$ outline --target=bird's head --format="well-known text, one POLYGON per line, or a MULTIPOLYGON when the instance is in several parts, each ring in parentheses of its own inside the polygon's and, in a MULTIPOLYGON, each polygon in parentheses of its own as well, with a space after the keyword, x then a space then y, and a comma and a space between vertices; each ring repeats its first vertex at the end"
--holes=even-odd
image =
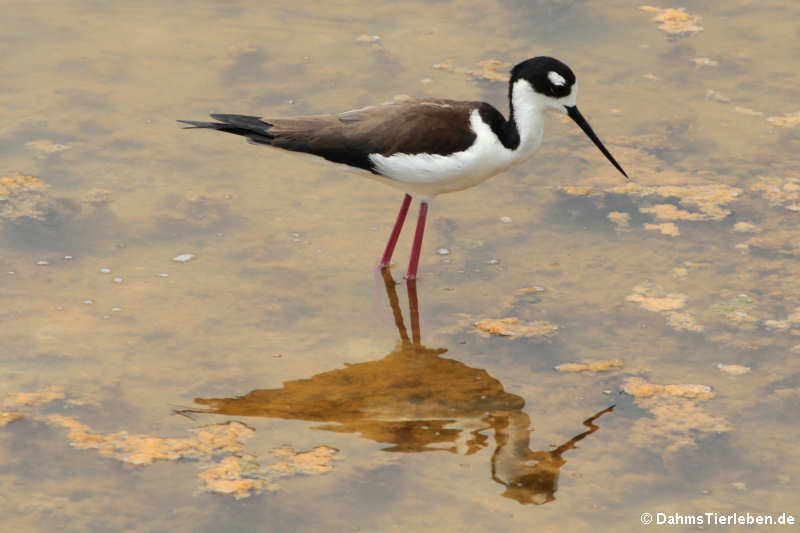
POLYGON ((566 64, 552 57, 540 56, 529 59, 518 64, 512 69, 509 90, 513 102, 515 92, 525 95, 516 100, 523 100, 530 106, 534 106, 544 110, 551 109, 567 114, 585 133, 616 168, 628 179, 627 174, 601 142, 588 123, 578 110, 576 103, 578 86, 575 74, 566 64))

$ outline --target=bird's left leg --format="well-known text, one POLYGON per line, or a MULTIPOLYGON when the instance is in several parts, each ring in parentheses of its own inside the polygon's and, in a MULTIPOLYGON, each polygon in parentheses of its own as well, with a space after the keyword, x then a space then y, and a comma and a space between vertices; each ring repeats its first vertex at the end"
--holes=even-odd
POLYGON ((428 208, 428 201, 421 201, 419 211, 418 220, 409 263, 406 279, 409 280, 415 280, 417 277, 417 273, 423 237, 427 214, 428 208))

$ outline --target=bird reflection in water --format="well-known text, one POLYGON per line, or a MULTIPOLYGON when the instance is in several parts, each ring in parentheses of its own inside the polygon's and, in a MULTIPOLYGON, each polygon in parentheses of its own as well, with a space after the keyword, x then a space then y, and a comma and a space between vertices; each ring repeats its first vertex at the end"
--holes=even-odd
POLYGON ((231 398, 198 398, 194 401, 206 408, 190 411, 231 416, 253 416, 322 422, 315 429, 358 434, 365 438, 389 445, 383 450, 394 452, 416 452, 443 451, 469 455, 491 446, 490 435, 494 436, 494 451, 491 457, 491 478, 505 487, 504 496, 522 503, 543 504, 554 500, 560 470, 566 462, 563 455, 580 441, 597 430, 596 419, 613 410, 613 405, 584 420, 583 425, 589 428, 554 449, 534 451, 530 447, 530 417, 523 411, 524 399, 505 391, 501 383, 482 369, 473 368, 453 359, 441 357, 448 349, 426 347, 421 343, 418 300, 415 280, 407 281, 410 316, 410 337, 404 322, 394 282, 388 268, 381 271, 400 338, 396 348, 382 359, 354 364, 315 375, 310 378, 286 382, 281 389, 257 389, 244 396, 231 398))

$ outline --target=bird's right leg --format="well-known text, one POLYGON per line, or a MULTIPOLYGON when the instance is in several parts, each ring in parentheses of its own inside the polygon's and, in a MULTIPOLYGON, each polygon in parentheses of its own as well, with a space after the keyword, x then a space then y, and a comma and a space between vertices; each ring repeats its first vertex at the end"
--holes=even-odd
POLYGON ((389 266, 391 262, 392 255, 408 212, 412 199, 412 197, 407 193, 404 198, 399 212, 382 257, 381 258, 377 268, 379 269, 383 269, 389 266))

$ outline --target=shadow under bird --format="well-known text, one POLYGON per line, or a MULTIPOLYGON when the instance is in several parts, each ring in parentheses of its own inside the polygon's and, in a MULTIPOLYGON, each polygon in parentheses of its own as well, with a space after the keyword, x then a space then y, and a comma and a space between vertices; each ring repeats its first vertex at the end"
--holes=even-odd
POLYGON ((491 103, 429 98, 412 99, 367 107, 336 114, 268 119, 254 116, 227 114, 211 114, 217 122, 183 121, 190 128, 207 128, 243 136, 251 142, 314 155, 364 171, 370 177, 406 192, 396 220, 378 267, 388 267, 414 194, 420 201, 418 220, 406 278, 416 279, 429 201, 436 195, 463 190, 476 185, 499 173, 527 160, 536 152, 542 141, 544 112, 550 109, 566 113, 586 134, 613 165, 627 178, 626 173, 602 143, 576 107, 578 85, 574 73, 566 64, 554 58, 541 56, 526 60, 513 67, 509 83, 509 116, 507 120, 491 103))

